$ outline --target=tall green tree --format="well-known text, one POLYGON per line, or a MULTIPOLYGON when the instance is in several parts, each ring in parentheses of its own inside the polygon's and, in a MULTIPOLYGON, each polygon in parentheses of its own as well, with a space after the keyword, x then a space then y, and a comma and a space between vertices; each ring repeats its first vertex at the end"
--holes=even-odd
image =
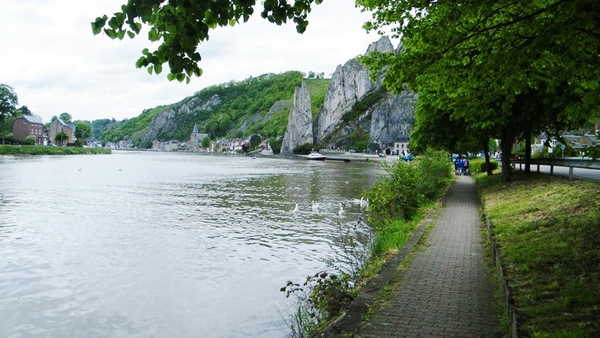
POLYGON ((61 120, 65 123, 69 124, 72 123, 72 117, 69 113, 65 112, 64 112, 59 115, 60 120, 61 120))
POLYGON ((210 146, 210 142, 211 140, 209 136, 205 136, 202 140, 201 142, 201 146, 206 149, 207 148, 210 146))
POLYGON ((77 139, 78 143, 82 146, 86 144, 86 140, 92 135, 92 128, 91 124, 85 121, 75 121, 74 123, 76 128, 75 129, 75 136, 77 139))
POLYGON ((68 136, 65 132, 61 131, 55 135, 55 140, 54 138, 55 144, 62 146, 64 146, 64 141, 67 140, 68 140, 68 136))
MULTIPOLYGON (((596 0, 550 0, 534 1, 490 0, 432 1, 410 0, 356 0, 359 5, 374 12, 374 20, 365 24, 368 30, 379 30, 387 25, 392 25, 396 33, 403 37, 402 51, 397 54, 376 53, 364 59, 375 75, 385 73, 384 83, 389 88, 400 92, 406 85, 419 92, 425 89, 436 93, 428 97, 435 108, 452 111, 452 118, 462 119, 472 128, 488 130, 491 136, 502 139, 503 163, 509 163, 513 142, 540 129, 539 120, 551 124, 573 125, 598 115, 600 104, 600 69, 597 57, 600 46, 598 18, 599 6, 596 0), (524 108, 520 102, 529 96, 537 97, 538 108, 524 108), (550 106, 556 108, 555 104, 560 101, 560 112, 541 109, 550 106), (547 100, 552 97, 559 97, 553 103, 547 100)), ((510 172, 507 164, 503 169, 503 178, 507 180, 510 172)))
MULTIPOLYGON (((201 59, 198 47, 200 43, 209 39, 210 30, 222 26, 232 25, 248 21, 257 5, 255 1, 217 0, 213 1, 197 0, 139 0, 129 1, 121 7, 121 11, 113 14, 110 18, 106 15, 97 18, 91 25, 94 34, 104 33, 112 39, 122 39, 126 36, 133 38, 139 34, 144 25, 149 26, 148 39, 159 44, 155 51, 144 49, 141 56, 136 63, 136 68, 147 67, 149 73, 161 74, 164 63, 168 63, 170 72, 167 76, 168 80, 189 81, 191 76, 201 76, 202 70, 198 65, 201 59)), ((299 33, 303 33, 308 25, 307 17, 313 3, 319 4, 323 0, 297 0, 290 4, 286 1, 268 0, 261 2, 262 8, 261 17, 279 25, 290 20, 294 22, 299 33)))
POLYGON ((13 88, 6 84, 0 84, 0 122, 2 122, 2 144, 4 144, 6 127, 6 119, 14 115, 16 110, 16 107, 18 103, 18 97, 13 88))

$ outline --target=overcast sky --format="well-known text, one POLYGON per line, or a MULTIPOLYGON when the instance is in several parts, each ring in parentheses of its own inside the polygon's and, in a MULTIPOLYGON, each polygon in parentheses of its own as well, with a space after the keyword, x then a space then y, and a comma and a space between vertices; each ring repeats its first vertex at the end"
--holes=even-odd
POLYGON ((103 34, 94 36, 90 24, 96 17, 116 12, 127 0, 0 0, 0 81, 13 87, 19 99, 19 107, 24 105, 46 122, 66 111, 76 120, 91 120, 105 118, 123 119, 138 116, 144 109, 177 102, 206 87, 231 81, 239 81, 266 73, 279 73, 290 70, 322 72, 327 76, 333 73, 336 67, 350 59, 365 52, 369 44, 381 38, 377 34, 364 32, 361 24, 370 19, 370 15, 355 8, 353 0, 327 0, 315 7, 309 17, 309 27, 303 35, 296 33, 293 23, 277 26, 255 16, 249 22, 231 27, 220 27, 212 31, 209 41, 201 44, 199 49, 202 59, 200 66, 205 73, 199 78, 193 78, 190 84, 167 81, 168 68, 166 64, 161 75, 148 75, 146 68, 135 69, 135 61, 140 57, 142 48, 154 49, 144 34, 133 39, 112 40, 103 34))

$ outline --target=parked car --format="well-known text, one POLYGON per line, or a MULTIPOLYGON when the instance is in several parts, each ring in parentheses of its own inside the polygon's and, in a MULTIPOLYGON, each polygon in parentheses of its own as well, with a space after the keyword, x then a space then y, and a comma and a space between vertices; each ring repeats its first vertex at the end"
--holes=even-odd
POLYGON ((408 161, 410 161, 414 159, 414 156, 412 154, 408 154, 404 156, 403 155, 403 160, 408 161))
POLYGON ((385 158, 386 156, 386 154, 384 153, 380 153, 377 155, 381 158, 385 158))

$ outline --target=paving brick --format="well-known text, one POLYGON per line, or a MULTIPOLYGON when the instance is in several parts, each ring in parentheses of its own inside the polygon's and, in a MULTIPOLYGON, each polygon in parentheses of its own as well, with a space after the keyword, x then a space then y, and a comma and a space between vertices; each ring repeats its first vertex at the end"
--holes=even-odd
POLYGON ((387 301, 385 307, 370 315, 368 323, 362 323, 354 337, 494 337, 497 333, 497 324, 494 318, 493 286, 484 266, 479 207, 475 185, 471 177, 461 175, 453 183, 448 193, 445 207, 431 230, 423 249, 415 251, 411 262, 405 271, 398 273, 395 277, 395 287, 392 298, 387 301))

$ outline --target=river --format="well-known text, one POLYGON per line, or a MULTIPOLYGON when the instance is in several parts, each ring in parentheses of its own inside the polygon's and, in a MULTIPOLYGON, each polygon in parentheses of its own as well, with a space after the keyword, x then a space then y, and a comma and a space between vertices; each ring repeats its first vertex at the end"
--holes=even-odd
POLYGON ((365 219, 365 211, 351 201, 359 198, 383 170, 377 164, 311 161, 239 156, 216 156, 182 153, 115 152, 110 155, 34 156, 0 156, 0 331, 4 337, 282 337, 289 333, 286 321, 295 308, 294 300, 286 298, 280 290, 288 280, 300 283, 309 275, 326 268, 325 260, 337 261, 342 254, 342 237, 348 234, 359 236, 369 229, 358 220, 365 219), (341 218, 338 214, 340 202, 346 202, 346 215, 341 218), (312 209, 312 200, 321 204, 317 211, 312 209), (298 203, 299 212, 291 212, 298 203))

